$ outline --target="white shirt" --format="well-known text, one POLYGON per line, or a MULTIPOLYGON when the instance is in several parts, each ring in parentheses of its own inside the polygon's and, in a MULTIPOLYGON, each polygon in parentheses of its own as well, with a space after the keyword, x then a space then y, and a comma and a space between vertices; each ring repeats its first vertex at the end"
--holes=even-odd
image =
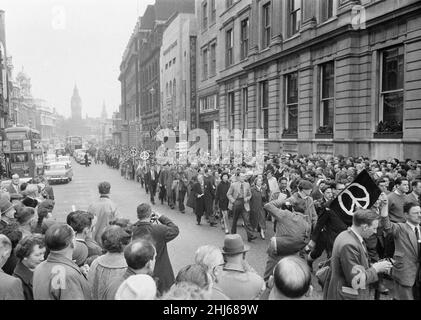
MULTIPOLYGON (((357 233, 351 225, 350 229, 357 237, 361 243, 362 244, 364 243, 364 239, 361 237, 362 236, 358 234, 358 231, 357 233)), ((364 248, 364 245, 363 246, 364 248)))

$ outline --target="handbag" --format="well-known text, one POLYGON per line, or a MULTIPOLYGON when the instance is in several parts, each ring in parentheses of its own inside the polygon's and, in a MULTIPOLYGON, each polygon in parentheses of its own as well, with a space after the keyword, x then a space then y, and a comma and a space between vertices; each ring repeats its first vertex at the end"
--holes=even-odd
POLYGON ((331 268, 330 264, 331 260, 330 258, 319 264, 319 269, 317 270, 315 275, 318 280, 319 285, 320 285, 323 289, 326 284, 327 283, 330 276, 330 272, 331 268))

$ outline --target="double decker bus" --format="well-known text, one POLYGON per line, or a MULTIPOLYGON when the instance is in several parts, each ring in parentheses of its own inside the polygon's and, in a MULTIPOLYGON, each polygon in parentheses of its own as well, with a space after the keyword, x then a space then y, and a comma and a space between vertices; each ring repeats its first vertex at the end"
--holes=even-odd
POLYGON ((12 174, 17 173, 21 177, 33 177, 43 174, 43 151, 40 132, 34 129, 22 126, 18 127, 10 127, 5 129, 2 137, 3 141, 3 152, 5 156, 6 172, 10 178, 12 174))
POLYGON ((69 150, 72 155, 74 151, 74 150, 81 149, 83 148, 82 139, 82 137, 80 136, 68 136, 66 140, 67 149, 69 150))

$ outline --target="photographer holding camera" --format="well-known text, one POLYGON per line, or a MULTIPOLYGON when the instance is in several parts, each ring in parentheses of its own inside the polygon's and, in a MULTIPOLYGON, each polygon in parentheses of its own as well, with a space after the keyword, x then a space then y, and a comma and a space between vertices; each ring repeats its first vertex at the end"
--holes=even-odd
POLYGON ((134 224, 133 228, 132 241, 140 238, 152 241, 156 249, 156 261, 154 271, 154 277, 158 278, 158 288, 159 292, 163 293, 171 287, 175 280, 173 270, 170 261, 167 248, 167 243, 176 238, 179 233, 179 228, 167 217, 152 211, 151 206, 145 203, 141 203, 137 208, 137 216, 139 220, 134 224))

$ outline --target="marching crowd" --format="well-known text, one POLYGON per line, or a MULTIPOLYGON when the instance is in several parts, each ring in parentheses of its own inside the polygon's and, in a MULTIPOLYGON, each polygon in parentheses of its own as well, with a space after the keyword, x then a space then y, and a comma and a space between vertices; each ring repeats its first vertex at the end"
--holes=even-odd
POLYGON ((109 196, 111 185, 106 181, 98 185, 99 199, 85 211, 69 212, 65 223, 57 223, 54 218, 54 192, 45 180, 37 178, 30 184, 20 183, 19 176, 13 175, 10 185, 0 193, 0 299, 68 299, 121 300, 155 299, 172 300, 207 299, 217 300, 290 299, 313 299, 312 277, 316 276, 323 289, 323 299, 379 299, 380 294, 388 294, 385 279, 393 283, 393 298, 400 300, 420 300, 420 237, 421 161, 391 159, 385 160, 371 160, 365 157, 334 157, 281 155, 277 157, 266 157, 263 173, 254 171, 250 165, 159 165, 151 160, 132 163, 122 161, 123 155, 114 149, 102 149, 94 163, 104 162, 110 167, 123 170, 126 178, 136 179, 149 195, 151 202, 138 205, 136 223, 123 219, 109 196), (226 236, 221 248, 208 245, 197 248, 194 261, 174 274, 168 254, 167 243, 177 238, 179 230, 175 222, 153 210, 156 200, 185 215, 186 206, 192 208, 198 225, 204 220, 212 227, 220 226, 226 236), (351 220, 345 220, 330 207, 332 201, 354 181, 363 171, 367 172, 380 190, 380 195, 371 208, 355 207, 351 220), (248 246, 236 229, 240 217, 248 242, 267 239, 269 227, 274 229, 268 243, 265 273, 260 276, 247 262, 248 246), (314 269, 314 261, 320 258, 326 258, 314 269))

